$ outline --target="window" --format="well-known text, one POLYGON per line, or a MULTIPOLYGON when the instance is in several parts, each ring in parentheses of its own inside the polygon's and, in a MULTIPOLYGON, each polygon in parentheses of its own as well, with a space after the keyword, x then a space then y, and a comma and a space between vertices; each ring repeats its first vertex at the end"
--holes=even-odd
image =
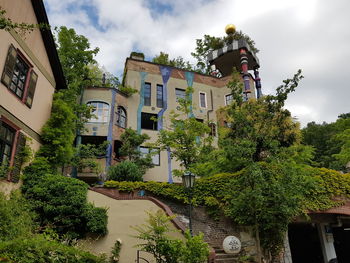
POLYGON ((126 112, 124 108, 119 106, 117 109, 116 116, 116 125, 122 128, 126 128, 127 123, 127 119, 126 112))
POLYGON ((15 95, 24 103, 29 107, 31 107, 33 102, 36 84, 38 76, 32 69, 32 66, 26 60, 22 54, 12 45, 11 45, 8 52, 3 72, 1 79, 2 83, 15 95))
POLYGON ((215 137, 216 135, 216 124, 214 123, 209 123, 210 132, 210 136, 211 136, 215 137))
POLYGON ((159 149, 150 148, 146 147, 140 146, 140 152, 141 152, 143 157, 145 157, 149 154, 151 154, 152 162, 154 165, 159 166, 160 166, 160 156, 159 149))
POLYGON ((142 112, 141 115, 141 129, 157 130, 157 124, 156 117, 157 119, 157 114, 146 113, 142 112))
POLYGON ((197 121, 201 123, 204 123, 204 120, 202 119, 196 118, 196 122, 197 121))
POLYGON ((176 100, 177 102, 179 98, 184 99, 186 98, 186 94, 185 90, 176 88, 175 91, 176 96, 176 100))
POLYGON ((229 94, 225 96, 225 105, 230 105, 232 103, 233 99, 233 95, 231 94, 229 94))
POLYGON ((206 93, 202 92, 199 93, 200 103, 200 107, 202 108, 206 108, 207 106, 206 93))
POLYGON ((151 106, 151 84, 149 83, 145 83, 144 90, 144 106, 151 106))
POLYGON ((91 110, 91 114, 94 115, 94 116, 90 118, 89 122, 105 123, 108 122, 109 112, 109 104, 108 104, 104 102, 97 101, 93 101, 87 103, 88 106, 92 106, 94 108, 91 110))
POLYGON ((157 107, 159 108, 163 108, 163 85, 157 84, 157 107))
POLYGON ((5 123, 1 121, 0 132, 0 165, 9 165, 11 158, 12 150, 16 131, 5 123))

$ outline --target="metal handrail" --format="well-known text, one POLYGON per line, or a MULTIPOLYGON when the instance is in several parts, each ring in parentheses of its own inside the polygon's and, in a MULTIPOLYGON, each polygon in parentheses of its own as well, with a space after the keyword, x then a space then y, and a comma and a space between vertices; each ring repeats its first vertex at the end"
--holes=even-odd
POLYGON ((141 260, 144 260, 141 262, 151 263, 149 261, 144 258, 140 256, 140 252, 144 252, 146 251, 137 250, 137 258, 135 262, 137 263, 141 263, 140 259, 141 260))

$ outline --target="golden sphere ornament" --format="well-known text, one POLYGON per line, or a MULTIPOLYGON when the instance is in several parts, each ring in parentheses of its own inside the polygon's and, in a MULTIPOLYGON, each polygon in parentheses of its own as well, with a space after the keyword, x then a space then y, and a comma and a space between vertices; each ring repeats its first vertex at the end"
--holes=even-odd
POLYGON ((228 34, 234 34, 236 30, 236 27, 232 24, 228 24, 225 28, 225 29, 226 34, 230 35, 228 34))

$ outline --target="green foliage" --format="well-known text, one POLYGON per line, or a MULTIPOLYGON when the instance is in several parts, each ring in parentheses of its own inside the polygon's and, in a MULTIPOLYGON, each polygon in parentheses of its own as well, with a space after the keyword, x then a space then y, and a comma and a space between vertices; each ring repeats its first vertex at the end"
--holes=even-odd
POLYGON ((254 53, 256 53, 260 51, 255 47, 255 43, 249 36, 245 34, 241 31, 236 31, 233 35, 224 37, 216 37, 208 35, 204 35, 203 39, 196 39, 196 45, 195 52, 190 53, 197 61, 196 67, 196 71, 198 71, 204 74, 209 74, 209 66, 207 63, 207 58, 208 54, 212 51, 223 47, 227 44, 231 44, 233 40, 244 39, 248 43, 254 53))
POLYGON ((143 175, 138 165, 130 161, 124 161, 116 165, 110 167, 108 171, 108 176, 109 180, 122 181, 128 181, 133 182, 138 181, 142 181, 142 175, 143 175))
POLYGON ((33 221, 33 213, 31 213, 28 207, 27 201, 23 198, 22 198, 18 192, 12 192, 10 197, 8 200, 3 193, 0 192, 0 242, 15 239, 19 237, 28 237, 32 235, 32 230, 34 226, 33 221))
POLYGON ((0 165, 0 179, 7 178, 7 175, 9 171, 9 168, 7 164, 4 164, 0 165))
POLYGON ((290 112, 283 108, 285 100, 290 92, 294 91, 302 77, 300 69, 292 79, 283 80, 284 84, 277 88, 277 94, 265 96, 257 100, 253 99, 243 102, 242 97, 242 86, 237 80, 236 72, 233 76, 233 80, 227 86, 231 88, 234 101, 226 108, 227 119, 231 126, 222 135, 219 142, 221 148, 226 159, 226 161, 223 166, 227 172, 231 172, 240 170, 255 162, 264 161, 277 155, 281 150, 299 142, 300 138, 299 124, 292 120, 290 112))
POLYGON ((35 29, 40 28, 44 29, 48 29, 51 27, 48 25, 43 23, 37 24, 31 24, 22 22, 22 23, 13 22, 10 18, 6 17, 6 12, 0 5, 0 30, 11 31, 11 30, 15 30, 15 32, 22 34, 24 34, 28 32, 30 33, 31 32, 35 29))
POLYGON ((85 65, 92 65, 97 64, 93 57, 99 52, 99 48, 90 49, 90 45, 89 41, 85 36, 81 35, 77 35, 74 29, 69 29, 64 26, 60 26, 62 27, 56 29, 57 34, 56 38, 56 42, 58 50, 58 53, 62 66, 69 90, 73 91, 75 97, 80 94, 82 87, 85 86, 87 80, 89 76, 89 68, 85 65))
POLYGON ((350 139, 349 137, 350 123, 350 119, 349 114, 343 114, 339 115, 337 121, 332 123, 327 123, 317 124, 313 122, 308 123, 306 127, 301 131, 303 136, 302 143, 308 145, 315 147, 315 154, 313 160, 315 166, 329 168, 339 170, 346 170, 345 166, 350 160, 350 156, 348 152, 350 139))
POLYGON ((133 88, 132 87, 127 85, 128 86, 119 85, 118 88, 119 92, 120 91, 128 97, 129 97, 138 92, 138 90, 133 88))
POLYGON ((132 53, 131 51, 130 57, 134 56, 137 57, 141 57, 143 60, 145 58, 144 54, 141 52, 137 52, 133 51, 132 53))
POLYGON ((96 161, 96 157, 97 158, 105 157, 106 153, 106 150, 109 143, 110 142, 106 141, 101 144, 97 146, 96 145, 88 144, 81 144, 76 148, 76 152, 71 162, 73 166, 77 168, 78 172, 82 172, 86 169, 97 174, 101 172, 102 170, 100 164, 96 161))
POLYGON ((73 143, 75 136, 75 125, 76 117, 72 109, 63 99, 62 94, 56 93, 54 96, 52 107, 51 116, 47 122, 42 129, 41 137, 43 141, 43 144, 37 153, 37 156, 47 158, 51 166, 56 168, 66 163, 68 163, 73 156, 74 151, 73 147, 73 143))
POLYGON ((171 217, 166 216, 162 209, 153 214, 148 212, 149 217, 145 225, 133 227, 139 233, 135 237, 146 242, 146 243, 138 245, 142 250, 151 253, 155 258, 157 263, 199 263, 206 262, 209 252, 208 245, 204 243, 202 234, 192 237, 188 231, 185 234, 186 241, 184 242, 180 240, 169 237, 168 233, 171 232, 170 223, 171 217))
MULTIPOLYGON (((206 148, 211 146, 212 141, 212 137, 209 136, 210 128, 204 123, 197 121, 195 117, 191 115, 192 109, 192 102, 190 98, 190 94, 193 93, 193 89, 189 86, 186 91, 186 98, 182 99, 178 99, 179 107, 179 113, 172 111, 169 116, 170 122, 170 129, 164 129, 159 132, 158 138, 156 145, 162 150, 170 148, 171 153, 173 158, 180 162, 180 165, 183 169, 188 170, 194 169, 195 165, 199 162, 203 152, 206 148), (184 115, 189 117, 183 118, 184 115)), ((174 170, 175 173, 181 174, 182 172, 174 170)))
POLYGON ((72 238, 80 237, 87 233, 93 233, 103 235, 107 232, 107 220, 106 209, 96 208, 87 203, 87 184, 79 180, 49 173, 50 169, 44 159, 40 159, 25 169, 24 174, 22 190, 24 196, 29 202, 33 210, 37 213, 39 225, 43 228, 49 227, 53 229, 61 235, 66 235, 72 238))
POLYGON ((180 262, 187 263, 200 263, 207 262, 207 261, 209 254, 209 248, 208 244, 204 242, 203 237, 204 237, 203 233, 200 233, 199 235, 191 237, 189 230, 185 232, 185 237, 186 239, 182 249, 181 252, 180 262))
POLYGON ((112 248, 110 260, 111 263, 118 263, 119 261, 120 252, 122 247, 122 241, 119 239, 118 238, 115 242, 113 247, 112 248))
POLYGON ((122 144, 120 151, 121 156, 126 156, 128 160, 136 164, 139 168, 142 174, 144 174, 147 170, 148 169, 154 167, 153 163, 152 162, 152 154, 148 154, 144 156, 140 151, 139 149, 140 145, 145 144, 146 141, 150 139, 150 137, 146 134, 139 134, 134 130, 130 128, 126 128, 124 132, 120 137, 122 144))
POLYGON ((96 256, 88 252, 83 251, 75 247, 69 246, 55 241, 51 241, 40 235, 36 235, 30 238, 19 238, 0 243, 0 257, 5 262, 28 263, 51 263, 58 262, 81 263, 105 263, 105 258, 96 256))
POLYGON ((90 86, 99 87, 115 87, 119 86, 120 83, 118 78, 109 72, 103 67, 100 67, 97 62, 94 64, 90 64, 86 67, 88 67, 88 76, 87 80, 90 82, 88 83, 90 86))
POLYGON ((169 59, 169 54, 168 54, 164 52, 160 52, 160 54, 156 56, 151 61, 158 64, 167 65, 185 70, 191 71, 195 69, 193 67, 188 61, 184 61, 184 59, 180 56, 174 59, 169 59))

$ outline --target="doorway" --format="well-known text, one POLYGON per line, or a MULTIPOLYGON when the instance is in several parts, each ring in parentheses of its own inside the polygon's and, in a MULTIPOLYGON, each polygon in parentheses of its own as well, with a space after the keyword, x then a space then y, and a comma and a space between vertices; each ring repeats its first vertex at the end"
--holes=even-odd
POLYGON ((321 245, 316 225, 308 224, 291 224, 288 228, 288 234, 289 242, 292 258, 293 263, 324 263, 321 245))

